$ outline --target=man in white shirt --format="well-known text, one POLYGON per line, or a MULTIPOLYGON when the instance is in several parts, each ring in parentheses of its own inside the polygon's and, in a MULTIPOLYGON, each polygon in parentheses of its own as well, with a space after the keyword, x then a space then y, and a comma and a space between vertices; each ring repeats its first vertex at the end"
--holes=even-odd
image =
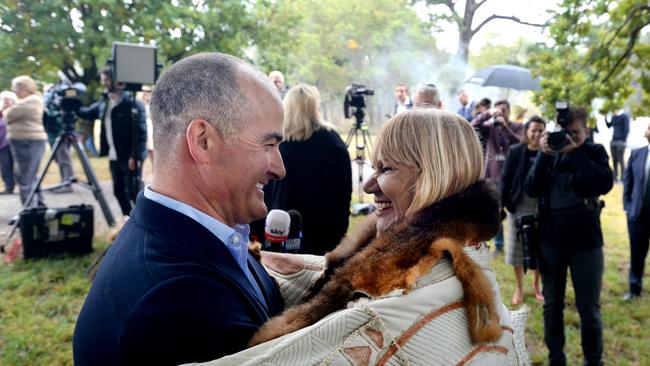
POLYGON ((124 86, 114 82, 111 68, 105 68, 100 73, 100 82, 106 88, 102 98, 89 107, 79 109, 79 117, 90 120, 101 119, 100 156, 109 156, 109 166, 113 182, 113 190, 124 215, 129 215, 138 192, 142 189, 141 174, 142 163, 147 156, 146 143, 147 138, 146 113, 142 102, 133 98, 130 92, 122 90, 124 86), (134 99, 136 113, 133 117, 132 108, 134 99))
POLYGON ((414 106, 413 105, 409 96, 408 89, 408 85, 403 83, 399 83, 395 85, 394 91, 394 95, 396 102, 394 106, 393 115, 397 114, 405 110, 410 109, 414 106))

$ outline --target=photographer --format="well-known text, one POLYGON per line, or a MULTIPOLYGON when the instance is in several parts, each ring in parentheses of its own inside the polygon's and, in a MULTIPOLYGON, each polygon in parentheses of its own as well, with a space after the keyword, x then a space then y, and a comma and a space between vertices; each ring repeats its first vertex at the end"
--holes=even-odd
POLYGON ((123 86, 118 83, 114 83, 111 68, 104 68, 100 74, 100 82, 105 88, 106 92, 101 99, 86 108, 82 107, 78 113, 79 117, 90 120, 101 119, 100 150, 100 156, 109 156, 109 166, 113 182, 114 194, 120 205, 123 215, 129 215, 137 193, 142 188, 141 175, 142 163, 147 154, 146 145, 147 134, 145 109, 141 101, 135 101, 137 112, 136 120, 132 122, 132 101, 130 93, 123 90, 123 86))
MULTIPOLYGON (((479 130, 479 135, 484 142, 486 148, 485 153, 486 168, 485 177, 501 185, 501 175, 508 151, 510 146, 519 143, 522 136, 524 128, 523 124, 511 122, 509 118, 510 112, 510 105, 508 101, 504 100, 500 100, 495 103, 493 110, 482 114, 471 122, 471 126, 479 130)), ((500 228, 494 239, 497 254, 502 253, 504 245, 503 234, 503 226, 500 224, 500 228)))
POLYGON ((550 365, 566 365, 566 359, 563 349, 565 343, 563 313, 567 271, 570 267, 577 308, 581 319, 582 347, 586 365, 602 365, 602 328, 600 312, 600 294, 604 267, 602 234, 599 220, 600 206, 597 196, 608 193, 613 185, 613 175, 608 163, 608 155, 602 145, 585 142, 587 135, 587 114, 584 108, 569 108, 567 116, 558 119, 558 123, 563 127, 562 131, 553 134, 545 133, 540 140, 541 153, 538 154, 524 185, 529 196, 539 198, 540 258, 540 269, 543 285, 545 342, 549 350, 550 365))

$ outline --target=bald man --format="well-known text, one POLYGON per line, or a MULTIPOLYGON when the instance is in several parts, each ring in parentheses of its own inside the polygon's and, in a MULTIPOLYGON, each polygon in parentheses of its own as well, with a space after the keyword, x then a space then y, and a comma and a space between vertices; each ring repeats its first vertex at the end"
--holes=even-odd
POLYGON ((153 184, 138 195, 133 213, 106 255, 79 316, 73 339, 75 365, 121 365, 132 364, 173 365, 210 360, 243 350, 259 326, 284 308, 276 285, 262 267, 248 252, 248 223, 267 214, 262 188, 272 180, 281 179, 285 172, 278 146, 282 139, 283 109, 275 87, 265 75, 237 58, 217 53, 204 53, 185 58, 166 70, 156 84, 150 101, 156 153, 153 184))

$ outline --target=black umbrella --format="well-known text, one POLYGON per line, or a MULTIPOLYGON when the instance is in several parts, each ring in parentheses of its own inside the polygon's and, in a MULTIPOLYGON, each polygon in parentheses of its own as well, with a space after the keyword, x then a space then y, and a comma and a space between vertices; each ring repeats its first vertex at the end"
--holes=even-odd
POLYGON ((481 69, 466 82, 482 85, 480 86, 491 86, 521 90, 540 90, 539 78, 533 79, 530 70, 522 67, 510 65, 494 65, 481 69))

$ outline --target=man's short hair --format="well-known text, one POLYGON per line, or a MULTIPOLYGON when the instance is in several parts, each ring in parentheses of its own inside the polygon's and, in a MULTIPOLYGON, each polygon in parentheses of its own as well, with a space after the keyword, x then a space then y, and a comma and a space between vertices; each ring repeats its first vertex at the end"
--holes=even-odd
POLYGON ((589 115, 584 107, 570 107, 569 110, 571 120, 570 124, 576 121, 580 121, 583 126, 586 126, 587 120, 589 119, 589 115))
POLYGON ((404 87, 408 89, 408 85, 406 83, 398 82, 400 83, 396 83, 394 86, 394 89, 398 87, 404 87))
POLYGON ((500 105, 506 105, 506 106, 510 111, 510 103, 506 100, 498 100, 494 105, 494 107, 496 107, 500 105))
POLYGON ((478 102, 477 107, 484 107, 488 109, 491 108, 492 104, 491 100, 488 98, 483 98, 478 102))
POLYGON ((102 68, 100 72, 100 74, 103 74, 112 81, 113 81, 113 68, 109 66, 105 66, 107 67, 102 68))
POLYGON ((183 59, 173 65, 164 72, 156 83, 151 97, 150 108, 154 130, 154 144, 164 157, 170 152, 178 139, 185 134, 190 121, 201 118, 209 122, 226 140, 234 135, 239 128, 240 123, 250 110, 246 97, 240 88, 237 78, 240 73, 247 65, 235 57, 219 53, 201 53, 183 59))
POLYGON ((430 83, 419 83, 415 88, 415 93, 414 91, 415 98, 418 98, 418 100, 413 104, 417 107, 423 107, 432 106, 438 108, 440 104, 440 94, 437 88, 434 84, 430 83), (427 98, 423 101, 419 100, 420 93, 427 98))

